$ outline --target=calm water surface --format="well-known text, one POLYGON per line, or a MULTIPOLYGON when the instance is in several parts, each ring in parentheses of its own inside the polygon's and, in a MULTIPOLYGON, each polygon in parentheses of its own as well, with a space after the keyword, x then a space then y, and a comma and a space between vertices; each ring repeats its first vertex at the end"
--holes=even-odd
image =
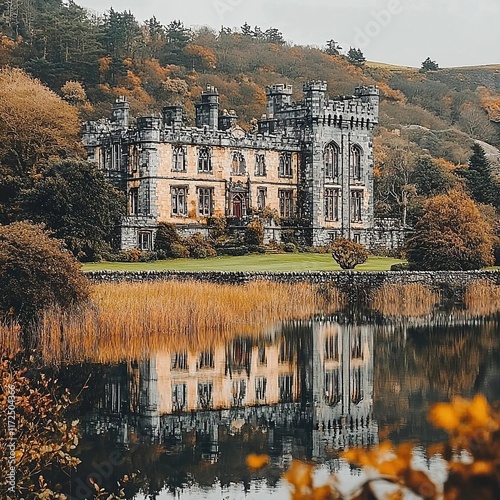
POLYGON ((500 399, 500 370, 498 338, 498 317, 470 317, 460 311, 436 311, 424 319, 384 319, 371 315, 335 316, 279 325, 257 337, 237 337, 230 342, 202 352, 168 351, 157 352, 148 359, 128 360, 116 365, 76 365, 59 369, 60 383, 77 390, 90 378, 77 411, 83 434, 77 453, 82 462, 72 480, 74 498, 85 498, 89 493, 87 480, 90 476, 109 489, 125 474, 140 470, 136 483, 126 490, 129 498, 196 499, 289 498, 287 487, 280 478, 294 458, 317 462, 319 477, 337 471, 347 489, 358 481, 360 473, 338 458, 341 451, 354 446, 368 447, 387 439, 396 442, 415 440, 421 463, 431 468, 437 479, 443 472, 438 459, 426 460, 425 446, 445 437, 426 420, 429 405, 438 401, 448 401, 455 395, 469 397, 481 391, 492 401, 500 399), (253 452, 269 454, 271 465, 259 473, 249 473, 244 458, 253 452))

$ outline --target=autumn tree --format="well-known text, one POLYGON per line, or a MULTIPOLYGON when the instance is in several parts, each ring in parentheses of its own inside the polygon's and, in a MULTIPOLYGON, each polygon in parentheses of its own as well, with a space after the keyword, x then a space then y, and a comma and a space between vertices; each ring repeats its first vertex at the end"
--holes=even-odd
POLYGON ((4 315, 11 315, 23 325, 25 334, 29 334, 28 327, 37 322, 43 310, 55 306, 67 309, 76 304, 87 300, 89 293, 89 283, 80 271, 80 265, 69 252, 64 249, 61 241, 54 239, 39 225, 34 225, 27 222, 16 222, 0 227, 0 312, 4 315))
POLYGON ((333 258, 339 265, 343 269, 354 269, 356 265, 363 264, 368 258, 368 252, 362 245, 346 238, 337 238, 329 247, 333 258))
POLYGON ((478 269, 493 264, 493 245, 492 228, 484 219, 474 202, 463 192, 457 190, 430 198, 424 203, 423 214, 417 223, 413 235, 407 240, 406 247, 407 257, 411 268, 418 270, 467 270, 478 269))
POLYGON ((8 167, 14 175, 25 177, 41 170, 48 161, 57 158, 80 157, 83 153, 79 135, 80 130, 77 110, 64 101, 54 93, 19 69, 3 68, 0 72, 0 162, 4 167, 8 167))
POLYGON ((477 203, 486 204, 491 204, 498 207, 498 203, 500 200, 500 186, 498 182, 494 177, 492 173, 491 165, 485 155, 483 148, 475 142, 472 149, 472 154, 468 162, 468 166, 457 171, 458 175, 465 179, 467 188, 471 196, 477 203))

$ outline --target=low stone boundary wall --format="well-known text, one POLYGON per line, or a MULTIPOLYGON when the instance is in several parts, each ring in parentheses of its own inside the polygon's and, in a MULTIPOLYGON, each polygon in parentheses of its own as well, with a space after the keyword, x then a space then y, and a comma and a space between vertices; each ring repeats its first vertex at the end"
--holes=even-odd
POLYGON ((335 286, 352 298, 365 298, 384 284, 411 284, 418 283, 439 291, 446 297, 461 297, 466 287, 473 282, 482 281, 488 281, 496 285, 500 285, 500 271, 395 271, 373 272, 344 271, 324 272, 320 271, 314 272, 216 272, 150 271, 96 271, 84 273, 94 283, 113 282, 148 282, 160 280, 167 280, 186 281, 190 280, 223 284, 240 284, 262 280, 284 283, 300 283, 329 284, 335 286))

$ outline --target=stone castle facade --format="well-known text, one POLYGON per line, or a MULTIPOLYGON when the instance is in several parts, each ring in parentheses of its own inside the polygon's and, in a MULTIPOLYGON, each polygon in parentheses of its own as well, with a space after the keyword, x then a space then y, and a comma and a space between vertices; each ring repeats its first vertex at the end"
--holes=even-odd
POLYGON ((278 84, 266 88, 267 111, 248 134, 236 124, 237 114, 219 109, 218 89, 207 87, 196 106, 196 125, 190 128, 183 123, 183 108, 176 105, 164 106, 162 116, 139 117, 132 126, 129 119, 129 105, 123 97, 115 102, 111 120, 86 123, 82 137, 90 160, 96 162, 110 180, 128 196, 128 211, 120 227, 121 249, 151 250, 154 246, 155 231, 160 221, 175 223, 181 232, 207 232, 207 220, 213 216, 226 216, 231 225, 242 228, 256 215, 274 214, 280 217, 264 217, 266 238, 280 239, 280 226, 294 229, 298 239, 305 244, 319 246, 341 236, 369 246, 377 244, 382 235, 374 226, 373 205, 373 129, 378 123, 379 91, 373 86, 355 88, 354 95, 328 99, 326 82, 312 81, 303 86, 304 100, 292 102, 292 85, 278 84))

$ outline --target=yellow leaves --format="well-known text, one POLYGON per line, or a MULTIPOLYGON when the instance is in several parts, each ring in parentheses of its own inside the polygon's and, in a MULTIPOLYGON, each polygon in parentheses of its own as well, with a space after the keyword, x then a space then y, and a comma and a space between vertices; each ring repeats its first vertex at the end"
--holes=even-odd
POLYGON ((458 427, 459 423, 459 418, 455 411, 450 404, 444 403, 439 403, 434 405, 429 414, 429 418, 434 425, 441 428, 449 431, 454 430, 458 427))
POLYGON ((251 454, 246 457, 246 463, 248 468, 252 470, 258 470, 268 465, 269 461, 269 456, 264 454, 251 454))
POLYGON ((295 500, 306 498, 312 493, 313 479, 314 466, 294 459, 289 469, 284 475, 284 479, 288 481, 293 488, 292 498, 295 500))

